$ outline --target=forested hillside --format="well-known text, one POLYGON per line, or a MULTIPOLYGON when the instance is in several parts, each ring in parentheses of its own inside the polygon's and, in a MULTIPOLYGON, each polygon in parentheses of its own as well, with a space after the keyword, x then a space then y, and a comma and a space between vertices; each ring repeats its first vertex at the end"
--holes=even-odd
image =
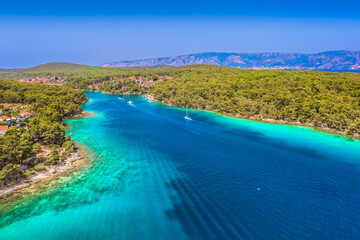
POLYGON ((167 66, 146 67, 134 68, 123 68, 101 67, 60 62, 44 64, 35 67, 24 69, 14 69, 4 70, 0 71, 0 79, 18 79, 26 77, 46 76, 50 78, 57 76, 66 76, 69 81, 68 84, 73 84, 73 87, 86 87, 84 83, 95 83, 110 79, 111 77, 120 76, 131 76, 137 74, 143 70, 154 70, 158 69, 167 68, 167 66))
POLYGON ((159 101, 176 106, 210 110, 248 118, 281 120, 292 122, 309 123, 324 128, 329 128, 352 135, 358 135, 360 131, 360 73, 337 73, 317 71, 306 71, 298 70, 294 71, 276 70, 248 70, 226 67, 206 65, 193 65, 178 67, 163 67, 158 69, 118 68, 107 68, 78 65, 70 65, 55 63, 40 66, 26 72, 32 76, 43 75, 67 76, 63 84, 72 88, 86 90, 94 90, 115 93, 134 93, 141 94, 149 92, 159 101))
POLYGON ((204 66, 191 66, 179 68, 172 69, 174 78, 160 82, 150 90, 156 99, 169 105, 221 112, 243 117, 259 119, 271 119, 314 124, 316 126, 342 131, 352 135, 360 135, 360 73, 334 73, 315 71, 246 70, 224 67, 204 66))

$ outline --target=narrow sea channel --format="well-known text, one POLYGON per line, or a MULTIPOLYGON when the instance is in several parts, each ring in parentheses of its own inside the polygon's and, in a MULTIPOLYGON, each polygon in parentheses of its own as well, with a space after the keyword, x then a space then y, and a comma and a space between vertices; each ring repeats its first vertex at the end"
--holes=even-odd
POLYGON ((231 118, 213 113, 193 110, 188 112, 193 121, 184 120, 184 109, 168 107, 158 103, 150 103, 138 95, 126 96, 87 92, 90 102, 84 106, 85 111, 94 112, 96 116, 81 119, 67 120, 73 138, 91 149, 92 166, 61 180, 63 182, 32 197, 0 216, 0 240, 36 240, 147 239, 288 239, 360 239, 360 141, 321 132, 306 127, 271 124, 231 118), (129 100, 133 101, 132 105, 127 104, 129 100))

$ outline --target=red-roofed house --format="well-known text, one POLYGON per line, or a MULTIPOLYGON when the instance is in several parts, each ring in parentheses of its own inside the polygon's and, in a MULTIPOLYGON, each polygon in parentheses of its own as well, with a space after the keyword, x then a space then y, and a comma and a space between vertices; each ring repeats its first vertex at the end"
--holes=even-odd
POLYGON ((24 111, 25 112, 21 112, 20 115, 22 117, 28 117, 32 114, 31 113, 24 111))
POLYGON ((8 128, 8 126, 6 125, 0 125, 0 135, 6 134, 5 133, 8 128))
POLYGON ((5 116, 0 116, 0 121, 9 121, 10 119, 10 117, 3 115, 5 116))

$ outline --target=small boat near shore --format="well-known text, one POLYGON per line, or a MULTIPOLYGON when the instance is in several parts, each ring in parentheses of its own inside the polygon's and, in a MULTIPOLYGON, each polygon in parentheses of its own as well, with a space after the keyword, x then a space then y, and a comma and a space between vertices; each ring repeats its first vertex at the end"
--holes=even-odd
POLYGON ((187 120, 191 120, 193 119, 189 117, 187 113, 187 110, 186 110, 184 118, 187 120))

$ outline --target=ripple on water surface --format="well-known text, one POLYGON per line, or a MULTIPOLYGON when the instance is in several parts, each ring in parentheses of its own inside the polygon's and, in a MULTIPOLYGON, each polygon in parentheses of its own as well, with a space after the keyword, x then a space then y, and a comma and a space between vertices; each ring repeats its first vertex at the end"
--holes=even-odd
POLYGON ((66 121, 73 126, 69 130, 75 140, 91 148, 92 167, 62 179, 60 184, 28 197, 22 203, 0 216, 0 239, 217 239, 360 239, 360 218, 360 174, 359 170, 360 146, 359 141, 320 132, 304 127, 269 124, 231 118, 208 112, 188 111, 194 121, 184 121, 184 109, 168 107, 157 103, 149 103, 138 96, 118 96, 99 93, 88 93, 91 101, 84 106, 85 110, 97 113, 94 117, 66 121), (135 103, 131 106, 126 102, 130 99, 135 103))

